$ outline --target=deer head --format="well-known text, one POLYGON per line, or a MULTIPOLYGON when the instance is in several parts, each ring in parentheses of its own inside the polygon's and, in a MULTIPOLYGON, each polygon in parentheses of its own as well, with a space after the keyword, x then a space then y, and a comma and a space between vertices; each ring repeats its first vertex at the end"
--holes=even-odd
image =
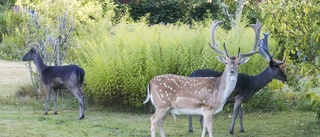
POLYGON ((37 54, 36 50, 33 48, 31 48, 29 52, 25 54, 27 55, 23 56, 22 61, 29 61, 34 60, 37 54))
POLYGON ((269 53, 268 42, 268 33, 263 33, 264 37, 261 41, 260 39, 259 48, 260 46, 260 52, 259 52, 265 59, 269 61, 269 66, 272 70, 273 73, 271 74, 275 77, 274 78, 284 81, 287 81, 287 77, 286 76, 282 70, 280 66, 283 65, 286 59, 285 56, 283 60, 284 61, 277 61, 272 57, 274 56, 269 53))
POLYGON ((209 42, 209 46, 215 51, 224 56, 219 56, 217 57, 219 61, 225 64, 226 64, 226 70, 225 68, 227 74, 234 74, 237 72, 238 68, 239 65, 242 64, 246 63, 249 59, 249 55, 250 56, 260 51, 256 51, 259 41, 259 34, 261 29, 261 25, 260 22, 257 22, 257 24, 251 26, 254 28, 255 32, 255 41, 254 45, 252 49, 249 53, 244 54, 240 54, 240 47, 239 47, 237 56, 229 56, 225 46, 225 43, 223 44, 224 52, 220 51, 217 46, 218 46, 216 41, 215 34, 216 27, 220 25, 223 22, 221 21, 217 21, 212 23, 211 30, 212 46, 209 42))

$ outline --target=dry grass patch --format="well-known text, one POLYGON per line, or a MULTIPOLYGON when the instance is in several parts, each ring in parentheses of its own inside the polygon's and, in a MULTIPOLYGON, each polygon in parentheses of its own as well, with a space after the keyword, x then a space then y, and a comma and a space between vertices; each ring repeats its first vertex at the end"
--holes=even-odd
POLYGON ((21 86, 25 85, 32 84, 31 81, 28 69, 27 68, 23 62, 14 61, 10 61, 0 60, 0 77, 1 75, 0 84, 0 97, 6 97, 14 95, 15 92, 13 91, 17 91, 20 87, 21 86))

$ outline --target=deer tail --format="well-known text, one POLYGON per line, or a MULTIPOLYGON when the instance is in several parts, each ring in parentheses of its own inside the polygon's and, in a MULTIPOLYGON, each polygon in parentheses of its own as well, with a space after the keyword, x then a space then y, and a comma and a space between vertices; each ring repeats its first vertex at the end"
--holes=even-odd
POLYGON ((145 104, 150 100, 150 82, 147 87, 146 94, 146 100, 142 103, 145 104))
POLYGON ((79 82, 81 83, 79 84, 83 84, 85 73, 86 72, 82 69, 79 69, 77 73, 79 82))

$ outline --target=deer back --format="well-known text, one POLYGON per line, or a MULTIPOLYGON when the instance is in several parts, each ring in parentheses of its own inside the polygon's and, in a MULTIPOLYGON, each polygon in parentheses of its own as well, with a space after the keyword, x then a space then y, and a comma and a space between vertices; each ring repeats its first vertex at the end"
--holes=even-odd
POLYGON ((188 108, 186 109, 198 108, 204 105, 214 105, 217 101, 219 97, 217 86, 220 82, 220 78, 208 77, 189 77, 181 76, 170 74, 162 75, 153 78, 150 82, 151 98, 152 102, 156 107, 167 106, 171 106, 177 108, 188 108))
POLYGON ((44 84, 46 84, 52 82, 58 85, 59 83, 65 85, 63 84, 72 83, 79 84, 79 85, 83 83, 83 81, 85 73, 83 69, 76 65, 67 65, 63 66, 49 66, 42 72, 42 76, 41 74, 44 84))

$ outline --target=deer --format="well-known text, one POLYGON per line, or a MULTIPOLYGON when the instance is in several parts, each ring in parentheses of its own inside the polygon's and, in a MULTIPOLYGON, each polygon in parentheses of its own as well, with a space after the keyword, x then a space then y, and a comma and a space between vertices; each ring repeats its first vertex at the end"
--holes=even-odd
POLYGON ((31 50, 23 56, 22 61, 33 61, 40 76, 42 82, 45 86, 46 90, 46 100, 44 116, 48 114, 48 105, 51 95, 51 91, 54 90, 54 114, 57 115, 57 109, 56 107, 58 90, 61 89, 68 89, 77 99, 79 103, 79 118, 77 119, 82 119, 85 117, 84 112, 85 108, 85 104, 84 95, 82 89, 85 73, 83 69, 76 65, 54 66, 48 66, 44 64, 43 60, 37 52, 35 48, 31 48, 31 50))
POLYGON ((146 98, 143 104, 146 104, 150 99, 156 110, 150 119, 151 127, 151 136, 156 137, 156 126, 158 126, 161 137, 165 137, 165 133, 163 127, 163 123, 167 113, 171 113, 175 119, 177 115, 183 114, 186 115, 191 115, 195 114, 204 116, 203 123, 202 137, 206 135, 206 130, 208 130, 209 136, 212 137, 212 115, 213 115, 221 111, 229 96, 235 87, 237 82, 238 70, 239 65, 244 64, 248 61, 250 56, 258 52, 256 51, 257 45, 254 45, 253 49, 248 53, 244 54, 240 54, 240 47, 238 50, 238 56, 229 56, 225 44, 223 44, 224 52, 219 50, 215 37, 215 30, 218 25, 222 23, 222 21, 214 21, 211 26, 211 30, 212 46, 209 42, 209 45, 213 50, 222 55, 217 57, 220 62, 225 64, 225 68, 224 71, 220 77, 190 77, 171 74, 167 74, 155 76, 148 84, 146 92, 146 98))
MULTIPOLYGON (((283 71, 283 69, 281 66, 285 61, 285 57, 283 61, 279 61, 273 58, 269 52, 268 47, 268 33, 264 33, 264 38, 260 42, 261 47, 259 53, 269 62, 269 66, 263 71, 259 74, 254 76, 249 76, 246 74, 239 73, 238 77, 238 81, 234 90, 228 98, 226 103, 234 103, 233 113, 232 118, 232 122, 229 131, 230 134, 234 134, 234 127, 237 116, 239 116, 240 122, 240 132, 244 132, 243 123, 242 121, 243 113, 241 104, 246 102, 256 93, 262 88, 274 79, 277 79, 283 81, 287 81, 287 78, 283 71)), ((220 77, 223 73, 218 71, 207 69, 201 69, 195 71, 191 73, 190 77, 220 77)), ((189 116, 189 126, 188 131, 193 133, 192 122, 192 116, 189 116)), ((203 116, 200 116, 200 123, 202 127, 203 116)))

